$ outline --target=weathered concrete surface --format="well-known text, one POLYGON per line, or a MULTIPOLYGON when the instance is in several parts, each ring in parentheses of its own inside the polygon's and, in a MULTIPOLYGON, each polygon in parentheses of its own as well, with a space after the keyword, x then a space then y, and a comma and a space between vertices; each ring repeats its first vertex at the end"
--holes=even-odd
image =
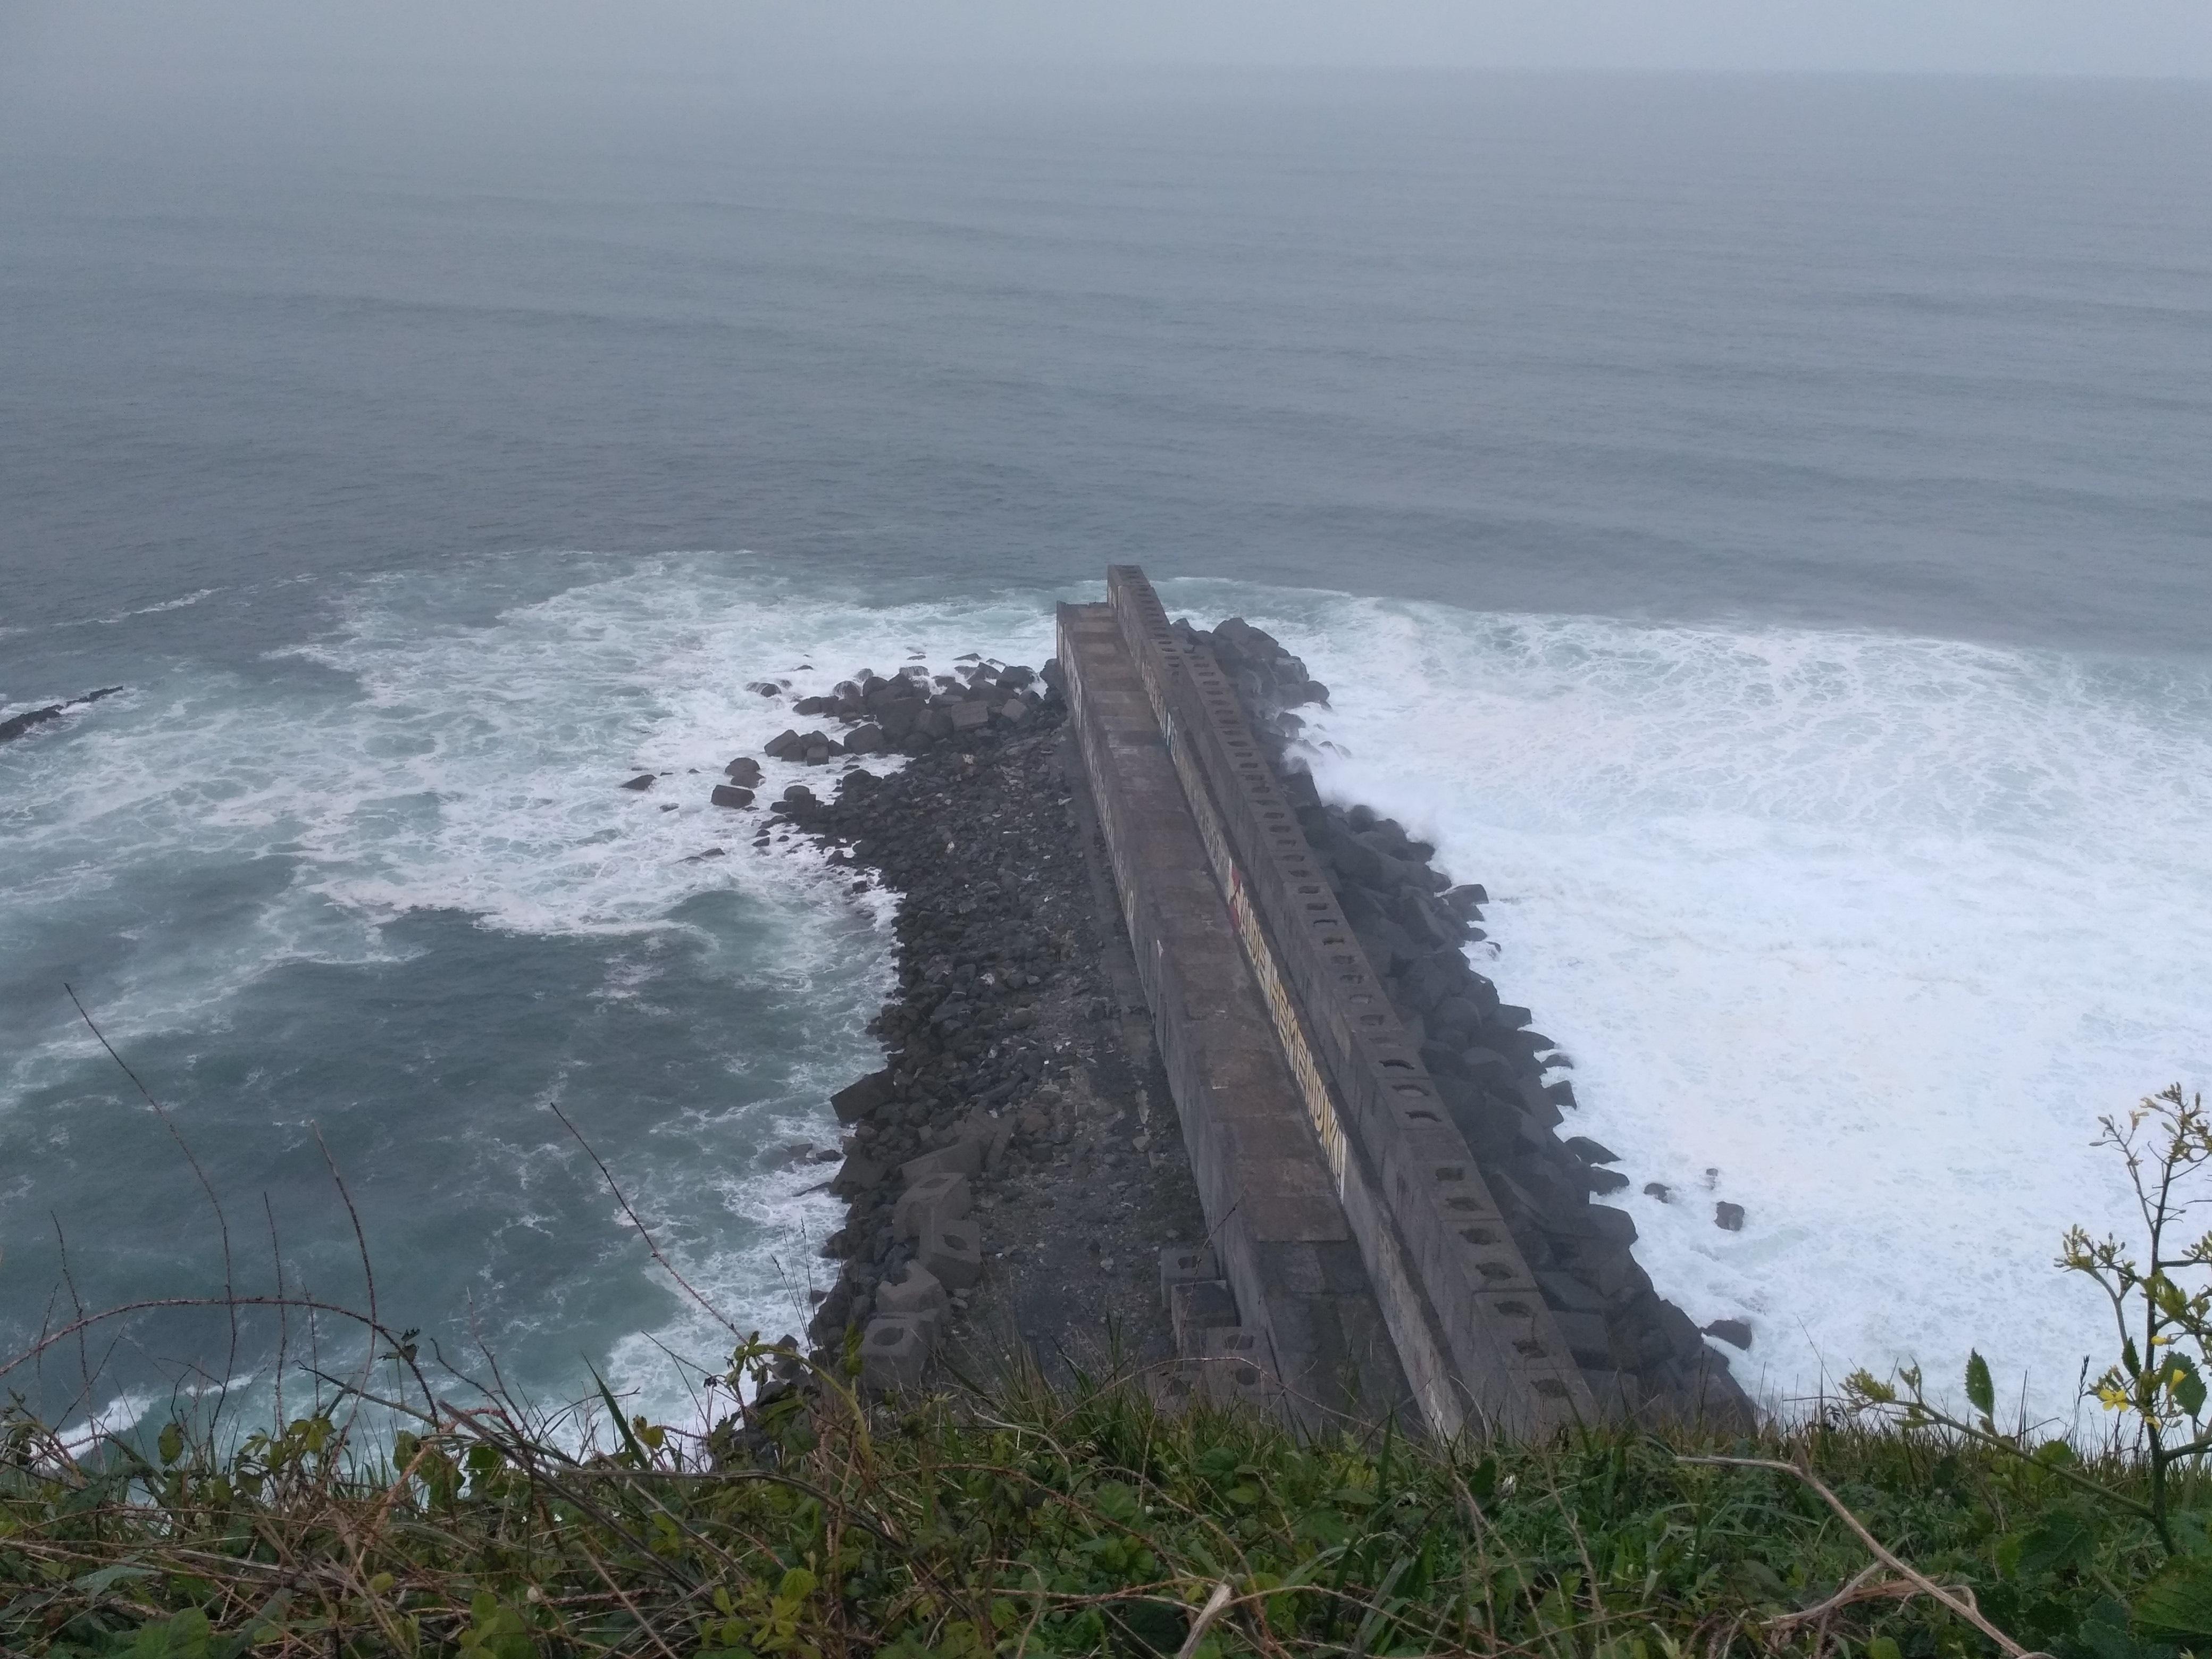
POLYGON ((1393 1340, 1296 1079, 1292 1076, 1146 692, 1111 607, 1062 605, 1059 613, 1060 661, 1119 897, 1221 1272, 1235 1291, 1241 1330, 1264 1334, 1286 1409, 1308 1423, 1348 1413, 1371 1422, 1409 1397, 1393 1340))
MULTIPOLYGON (((1140 569, 1118 566, 1109 572, 1110 606, 1062 609, 1063 647, 1111 620, 1152 715, 1151 741, 1162 743, 1187 823, 1195 829, 1218 905, 1229 911, 1263 1018, 1289 1071, 1404 1373, 1432 1431, 1536 1434, 1601 1413, 1480 1173, 1309 850, 1292 811, 1211 654, 1180 641, 1140 569)), ((1153 1001, 1163 1034, 1188 1012, 1153 1001)), ((1237 1194, 1216 1193, 1200 1178, 1210 1215, 1237 1194)), ((1147 824, 1169 816, 1164 805, 1145 800, 1147 824)), ((1078 732, 1088 744, 1098 723, 1084 720, 1079 705, 1078 732)), ((1091 662, 1115 661, 1099 645, 1087 644, 1091 662)))

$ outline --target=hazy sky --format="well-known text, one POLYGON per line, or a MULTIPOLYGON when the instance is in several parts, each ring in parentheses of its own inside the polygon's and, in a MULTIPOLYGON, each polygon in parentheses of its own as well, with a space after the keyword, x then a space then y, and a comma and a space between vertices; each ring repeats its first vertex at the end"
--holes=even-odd
POLYGON ((2212 77, 2212 0, 1116 0, 1103 6, 1069 0, 0 0, 0 90, 311 74, 373 80, 446 74, 605 77, 800 73, 835 64, 1316 64, 1990 72, 2212 77))

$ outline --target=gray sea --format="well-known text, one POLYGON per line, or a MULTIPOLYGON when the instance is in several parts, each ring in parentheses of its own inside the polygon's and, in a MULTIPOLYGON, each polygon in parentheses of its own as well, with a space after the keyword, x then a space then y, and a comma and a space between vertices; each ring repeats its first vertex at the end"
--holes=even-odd
MULTIPOLYGON (((1241 611, 1299 649, 1336 693, 1309 754, 1325 788, 1395 811, 1493 893, 1490 974, 1574 1054, 1585 1129, 1623 1155, 1647 1266, 1693 1315, 1754 1324, 1740 1373, 1778 1400, 1910 1357, 1948 1376, 1970 1342, 2062 1411, 2097 1315, 2047 1267, 2062 1225, 2125 1218, 2094 1120, 2175 1079, 2212 1082, 2212 86, 1923 79, 1187 75, 803 99, 688 84, 534 95, 471 87, 40 101, 0 112, 0 715, 112 684, 128 690, 0 751, 0 1352, 84 1307, 221 1291, 222 1236, 178 1143, 78 1018, 65 982, 168 1113, 224 1203, 234 1283, 367 1297, 336 1168, 368 1237, 380 1314, 550 1400, 588 1388, 587 1360, 665 1414, 729 1340, 660 1275, 553 1106, 575 1122, 683 1270, 743 1328, 795 1329, 836 1212, 799 1150, 835 1144, 825 1094, 872 1062, 864 1023, 888 985, 887 911, 789 850, 762 856, 702 797, 720 764, 785 723, 744 684, 776 675, 807 690, 920 653, 1042 659, 1055 598, 1095 596, 1106 563, 1137 561, 1202 621, 1241 611), (1711 1225, 1712 1194, 1747 1206, 1742 1234, 1711 1225)), ((174 1312, 99 1327, 100 1387, 74 1404, 77 1351, 0 1380, 119 1423, 189 1376, 273 1377, 275 1328, 174 1312)))

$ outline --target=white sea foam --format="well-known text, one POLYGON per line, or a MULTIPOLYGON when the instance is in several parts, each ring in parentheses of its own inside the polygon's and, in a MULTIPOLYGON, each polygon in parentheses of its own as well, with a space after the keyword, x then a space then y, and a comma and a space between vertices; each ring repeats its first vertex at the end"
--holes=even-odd
POLYGON ((2094 1292, 2050 1266, 2065 1224, 2126 1225, 2122 1170, 2091 1145, 2098 1118, 2174 1079, 2212 1079, 2212 677, 2198 667, 2098 661, 1946 641, 1780 629, 1644 626, 1188 584, 1169 587, 1170 604, 1212 617, 1235 608, 1281 635, 1337 692, 1311 732, 1346 751, 1315 750, 1324 793, 1371 803, 1433 840, 1451 873, 1489 885, 1497 982, 1572 1054, 1582 1109, 1569 1124, 1620 1152, 1633 1192, 1662 1182, 1674 1198, 1628 1197, 1648 1270, 1696 1319, 1747 1318, 1757 1340, 1736 1368, 1773 1397, 1805 1397, 1856 1366, 1916 1358, 1950 1379, 1974 1345, 2040 1409, 2068 1417, 2081 1357, 2103 1352, 2107 1332, 2094 1292), (1748 1212, 1740 1235, 1717 1230, 1712 1206, 1725 1198, 1748 1212))
MULTIPOLYGON (((792 681, 792 696, 827 689, 862 665, 890 672, 918 651, 939 669, 978 646, 1041 660, 1050 650, 1049 608, 1040 599, 866 609, 845 597, 787 592, 749 558, 701 556, 648 562, 475 623, 450 623, 452 580, 415 575, 373 583, 345 602, 339 627, 290 653, 343 673, 349 689, 316 698, 210 670, 171 688, 166 700, 27 757, 0 821, 24 907, 76 905, 147 864, 280 858, 295 866, 284 894, 254 913, 249 933, 203 939, 190 957, 137 963, 116 996, 125 1034, 200 1024, 246 980, 283 960, 363 961, 386 952, 379 924, 415 908, 456 909, 514 933, 570 933, 664 927, 687 896, 733 887, 766 896, 830 883, 817 860, 690 856, 744 845, 763 817, 713 807, 706 799, 723 765, 793 722, 787 704, 743 690, 763 676, 792 681), (623 778, 646 769, 665 774, 649 792, 620 790, 623 778)), ((820 772, 768 760, 763 804, 792 781, 822 782, 820 772)))
MULTIPOLYGON (((196 605, 222 590, 216 587, 207 587, 160 602, 106 615, 33 625, 0 626, 0 637, 31 634, 54 629, 117 625, 137 617, 165 613, 196 605)), ((16 711, 0 706, 0 717, 16 711)))

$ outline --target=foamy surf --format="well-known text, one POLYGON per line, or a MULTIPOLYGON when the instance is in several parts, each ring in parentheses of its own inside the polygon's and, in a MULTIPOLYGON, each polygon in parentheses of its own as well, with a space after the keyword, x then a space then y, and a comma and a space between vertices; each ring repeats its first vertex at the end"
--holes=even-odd
MULTIPOLYGON (((1646 1267, 1698 1319, 1747 1318, 1756 1342, 1736 1371, 1773 1400, 1802 1399, 1853 1367, 1916 1358, 1945 1377, 1975 1345, 2042 1410, 2065 1415, 2081 1358, 2103 1341, 2096 1304, 2047 1266, 2065 1223, 2124 1224, 2120 1172, 2089 1146, 2097 1117, 2172 1079, 2210 1073, 2212 682, 2202 670, 1874 635, 1520 617, 1218 583, 1169 582, 1168 603, 1206 622, 1238 611, 1284 637, 1336 691, 1312 732, 1323 787, 1389 811, 1437 842, 1446 866, 1492 888, 1492 975, 1575 1056, 1581 1130, 1622 1153, 1646 1267), (1741 1235, 1712 1225, 1720 1199, 1747 1209, 1741 1235)), ((340 599, 330 629, 252 673, 185 665, 56 741, 9 754, 0 839, 16 889, 1 924, 12 958, 41 962, 95 940, 94 1002, 125 1051, 202 1057, 283 1043, 257 988, 299 966, 407 985, 435 916, 523 947, 590 953, 565 1015, 586 1047, 506 1097, 496 1066, 457 1119, 403 1098, 359 1098, 301 1063, 283 1119, 392 1125, 428 1142, 417 1175, 469 1276, 394 1263, 390 1294, 471 1299, 505 1362, 544 1399, 574 1389, 584 1348, 650 1413, 681 1420, 691 1395, 675 1356, 716 1366, 731 1333, 663 1282, 546 1101, 620 1116, 631 1080, 594 1073, 597 1021, 638 1042, 675 1030, 702 1049, 605 1152, 677 1267, 740 1329, 799 1329, 836 1209, 793 1148, 830 1141, 826 1095, 874 1061, 866 1025, 884 993, 889 908, 801 845, 754 850, 760 818, 706 804, 722 763, 793 722, 746 681, 788 678, 795 692, 971 650, 1037 662, 1051 651, 1051 593, 875 608, 744 556, 675 555, 620 566, 580 559, 562 592, 510 603, 498 562, 367 583, 340 599)), ((68 1180, 70 1140, 113 1133, 106 1062, 82 1030, 59 1022, 15 1033, 0 1109, 44 1194, 68 1180)), ((219 1096, 178 1102, 244 1195, 263 1179, 252 1090, 234 1119, 219 1096)), ((818 772, 769 761, 765 797, 818 772)), ((10 1240, 11 1280, 38 1261, 10 1240)), ((153 1153, 149 1191, 178 1175, 153 1153)))
MULTIPOLYGON (((690 1397, 674 1354, 710 1367, 727 1358, 730 1331, 661 1280, 613 1198, 546 1107, 600 1116, 601 1151, 677 1267, 739 1329, 803 1329, 818 1241, 836 1224, 823 1166, 799 1155, 836 1142, 826 1097, 874 1061, 866 1027, 885 988, 890 896, 858 893, 807 844, 753 848, 764 815, 711 806, 723 764, 792 723, 787 703, 744 690, 763 677, 817 692, 854 672, 981 651, 1040 661, 1050 652, 1050 598, 1040 595, 870 609, 847 594, 796 586, 749 556, 677 555, 646 562, 574 561, 574 581, 550 597, 501 604, 514 572, 499 561, 369 582, 340 597, 325 632, 269 658, 266 675, 184 664, 136 697, 124 716, 12 759, 1 838, 24 881, 3 924, 21 961, 60 961, 97 940, 87 993, 118 1048, 183 1061, 187 1080, 208 1057, 253 1050, 258 1067, 301 1080, 274 1102, 280 1141, 308 1117, 370 1149, 347 1172, 364 1187, 414 1182, 447 1259, 410 1261, 418 1240, 371 1231, 388 1298, 413 1297, 411 1318, 470 1322, 541 1399, 578 1383, 580 1346, 647 1411, 682 1419, 690 1397), (681 1025, 689 1078, 652 1119, 639 1119, 623 1069, 659 1066, 651 1050, 580 1054, 544 1085, 526 1055, 452 1054, 485 1074, 465 1115, 401 1097, 367 1098, 266 1022, 269 989, 309 969, 404 991, 458 947, 418 922, 441 916, 518 944, 489 947, 488 963, 551 962, 598 960, 597 972, 564 986, 576 1030, 620 1030, 632 1045, 681 1025), (381 1123, 419 1146, 395 1161, 381 1123), (618 787, 641 770, 661 775, 649 791, 618 787)), ((88 1032, 51 1019, 10 1048, 0 1100, 45 1194, 67 1193, 83 1135, 125 1111, 88 1032)), ((276 1176, 263 1109, 181 1080, 173 1105, 239 1202, 276 1176)), ((769 761, 764 798, 822 771, 769 761)), ((37 1272, 40 1242, 10 1264, 37 1272)))
POLYGON ((2094 1290, 2050 1266, 2064 1225, 2125 1228, 2131 1215, 2121 1170, 2090 1146, 2098 1118, 2172 1080, 2212 1074, 2212 676, 2185 665, 2102 661, 1936 641, 1774 629, 1653 627, 1588 618, 1487 616, 1449 608, 1194 583, 1170 586, 1169 603, 1209 615, 1237 608, 1297 648, 1336 696, 1310 732, 1323 792, 1371 803, 1437 842, 1446 866, 1491 888, 1492 975, 1573 1055, 1582 1131, 1621 1154, 1643 1260, 1662 1291, 1700 1320, 1747 1318, 1756 1340, 1735 1369, 1774 1401, 1805 1400, 1854 1369, 1917 1359, 1946 1382, 1977 1346, 2036 1411, 2069 1419, 2081 1359, 2108 1345, 2108 1317, 2094 1290), (1714 1225, 1719 1200, 1745 1206, 1741 1234, 1714 1225))

